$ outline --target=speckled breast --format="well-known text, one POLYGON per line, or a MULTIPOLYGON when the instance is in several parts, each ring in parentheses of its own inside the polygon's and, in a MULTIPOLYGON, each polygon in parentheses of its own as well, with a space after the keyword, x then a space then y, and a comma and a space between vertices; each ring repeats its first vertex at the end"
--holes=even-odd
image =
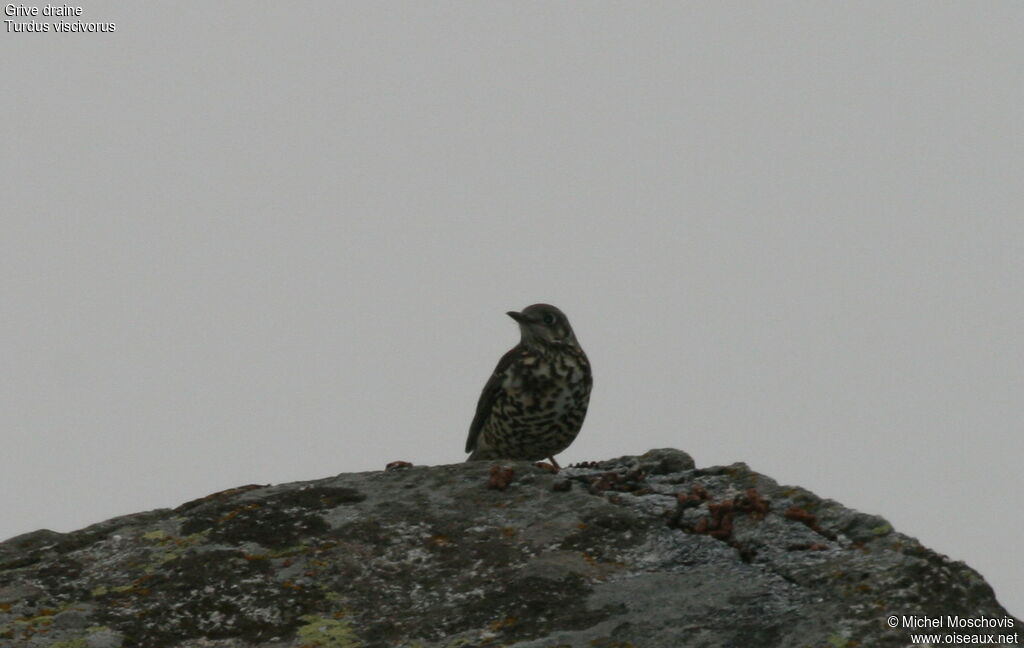
POLYGON ((540 460, 558 453, 570 445, 579 433, 587 410, 592 382, 589 364, 582 351, 567 350, 542 354, 527 352, 513 365, 482 432, 487 446, 495 453, 507 458, 529 460, 540 460))

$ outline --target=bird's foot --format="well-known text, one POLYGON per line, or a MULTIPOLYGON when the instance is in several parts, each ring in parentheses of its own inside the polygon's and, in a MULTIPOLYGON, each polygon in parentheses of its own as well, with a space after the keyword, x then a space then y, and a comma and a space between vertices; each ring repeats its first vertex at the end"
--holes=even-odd
POLYGON ((548 461, 551 463, 539 462, 533 464, 537 467, 550 472, 554 473, 558 473, 561 469, 559 465, 553 457, 548 457, 548 461))

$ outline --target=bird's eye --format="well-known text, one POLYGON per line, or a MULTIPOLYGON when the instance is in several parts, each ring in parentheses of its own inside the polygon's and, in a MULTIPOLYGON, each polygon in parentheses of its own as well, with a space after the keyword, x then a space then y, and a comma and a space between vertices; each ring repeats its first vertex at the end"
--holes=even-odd
POLYGON ((543 316, 543 320, 546 325, 553 326, 556 322, 556 317, 551 313, 545 313, 543 316))

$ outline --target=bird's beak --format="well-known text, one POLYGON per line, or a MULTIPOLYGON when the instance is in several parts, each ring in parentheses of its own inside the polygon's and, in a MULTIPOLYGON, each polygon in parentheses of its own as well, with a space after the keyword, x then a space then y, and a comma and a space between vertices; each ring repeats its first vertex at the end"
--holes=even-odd
POLYGON ((518 323, 522 324, 526 323, 526 319, 521 313, 514 311, 510 311, 506 314, 518 323))

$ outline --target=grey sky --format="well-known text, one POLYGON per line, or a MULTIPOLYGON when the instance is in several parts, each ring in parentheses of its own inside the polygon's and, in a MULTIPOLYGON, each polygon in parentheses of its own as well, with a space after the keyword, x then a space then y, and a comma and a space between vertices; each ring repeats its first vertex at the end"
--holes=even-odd
POLYGON ((1022 118, 1024 5, 1018 2, 786 3, 287 3, 250 1, 217 3, 87 2, 80 21, 117 22, 114 34, 0 34, 3 205, 0 235, 0 436, 0 539, 42 527, 67 531, 116 515, 170 505, 240 484, 290 481, 379 468, 397 458, 424 464, 458 462, 477 397, 497 358, 518 339, 505 311, 545 300, 565 310, 594 366, 595 386, 587 422, 562 464, 678 446, 704 465, 746 460, 754 469, 889 519, 898 529, 982 571, 1011 613, 1024 614, 1023 521, 1017 516, 1024 407, 1022 118))

